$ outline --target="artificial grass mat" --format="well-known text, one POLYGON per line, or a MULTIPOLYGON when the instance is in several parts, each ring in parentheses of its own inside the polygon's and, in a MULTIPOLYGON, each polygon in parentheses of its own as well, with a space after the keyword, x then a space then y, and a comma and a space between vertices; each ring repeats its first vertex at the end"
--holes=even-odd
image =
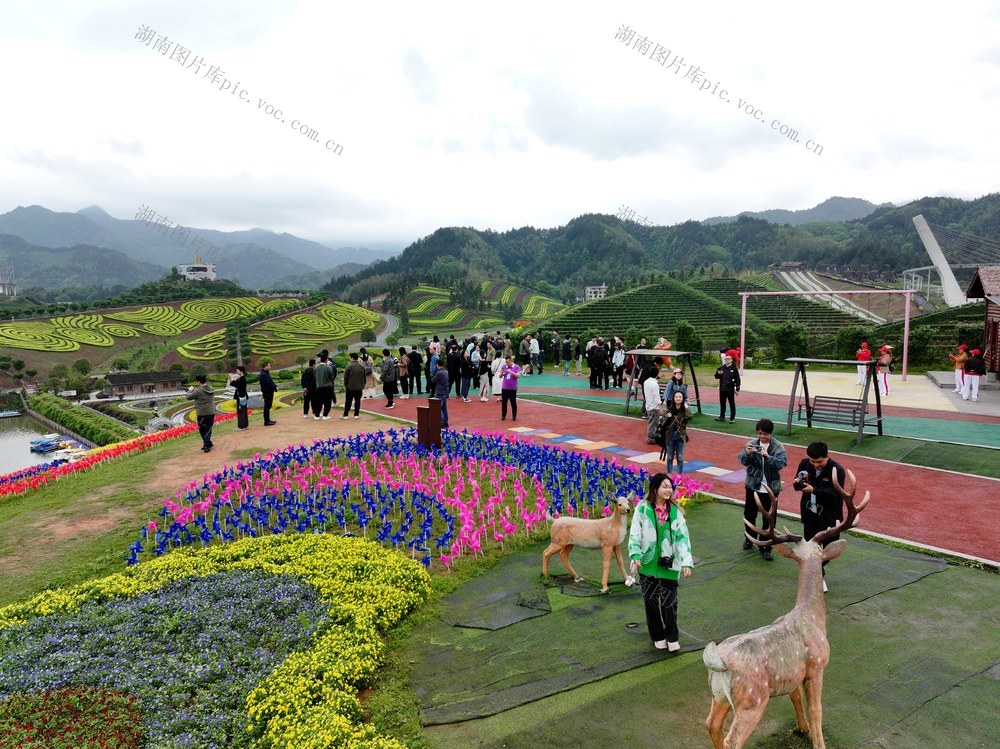
MULTIPOLYGON (((580 598, 561 594, 557 586, 548 589, 553 612, 496 630, 454 628, 438 622, 415 632, 411 644, 416 662, 412 685, 423 703, 427 737, 434 746, 531 747, 704 747, 710 745, 703 724, 710 698, 700 649, 706 641, 767 624, 793 606, 798 566, 779 556, 773 564, 739 548, 740 509, 718 504, 691 507, 687 515, 695 550, 704 559, 680 589, 681 654, 672 656, 653 649, 647 637, 639 592, 616 585, 609 596, 580 598)), ((946 564, 935 558, 852 537, 846 551, 828 566, 827 616, 832 655, 824 680, 824 729, 829 746, 934 747, 994 747, 1000 724, 995 708, 1000 698, 1000 647, 995 628, 1000 618, 1000 575, 946 564)), ((789 699, 780 696, 771 702, 748 747, 808 747, 810 741, 792 735, 794 716, 789 699)), ((488 572, 508 581, 510 587, 538 585, 541 544, 488 572)), ((578 549, 570 559, 581 574, 599 580, 600 554, 578 549)))

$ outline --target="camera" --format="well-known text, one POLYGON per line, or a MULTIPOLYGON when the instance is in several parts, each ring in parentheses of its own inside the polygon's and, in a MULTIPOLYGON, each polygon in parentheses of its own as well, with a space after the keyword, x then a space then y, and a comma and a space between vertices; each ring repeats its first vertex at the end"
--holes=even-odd
POLYGON ((808 472, 803 470, 798 472, 797 476, 797 480, 803 484, 807 482, 809 476, 808 472))
POLYGON ((662 556, 658 558, 657 563, 658 567, 671 568, 674 560, 672 556, 662 556))
POLYGON ((809 475, 807 471, 799 471, 796 476, 793 482, 793 488, 797 491, 801 491, 806 483, 808 482, 809 475))

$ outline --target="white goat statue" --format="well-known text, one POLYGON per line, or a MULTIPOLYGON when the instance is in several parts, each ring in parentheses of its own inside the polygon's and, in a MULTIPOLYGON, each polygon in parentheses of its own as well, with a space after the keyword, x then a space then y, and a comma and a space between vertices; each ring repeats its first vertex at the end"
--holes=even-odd
POLYGON ((715 749, 741 749, 756 727, 771 696, 788 694, 794 706, 798 731, 811 736, 814 749, 825 749, 822 727, 822 695, 823 673, 829 659, 830 649, 826 634, 826 617, 821 564, 839 556, 846 545, 846 540, 836 540, 824 548, 820 542, 853 526, 869 499, 869 492, 855 508, 853 499, 856 487, 855 476, 847 470, 847 492, 834 481, 847 506, 846 518, 833 527, 818 533, 808 541, 785 530, 784 534, 775 533, 777 503, 771 494, 771 509, 766 513, 758 500, 767 530, 760 530, 747 521, 749 529, 766 536, 760 542, 748 532, 747 537, 759 546, 773 546, 782 556, 795 560, 799 566, 799 580, 795 607, 771 625, 728 638, 718 645, 711 643, 704 649, 703 660, 708 669, 713 701, 705 723, 715 749), (730 729, 723 742, 723 722, 732 707, 735 713, 730 729), (808 724, 803 711, 803 693, 808 705, 808 724))
POLYGON ((602 550, 603 562, 602 593, 609 592, 608 581, 611 556, 613 552, 627 585, 631 586, 635 579, 626 573, 621 550, 621 545, 627 533, 628 523, 628 514, 631 509, 633 496, 628 497, 616 497, 612 513, 602 519, 587 519, 570 516, 563 516, 553 520, 550 531, 550 544, 542 554, 542 575, 548 575, 548 559, 558 552, 564 565, 577 583, 582 580, 569 563, 569 554, 575 546, 602 550))

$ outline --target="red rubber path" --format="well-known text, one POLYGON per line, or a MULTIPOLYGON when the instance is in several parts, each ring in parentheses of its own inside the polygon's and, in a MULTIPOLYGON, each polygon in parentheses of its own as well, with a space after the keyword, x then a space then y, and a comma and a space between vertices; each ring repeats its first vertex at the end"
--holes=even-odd
MULTIPOLYGON (((1000 563, 1000 481, 939 470, 835 453, 830 456, 856 474, 860 494, 869 489, 872 498, 859 523, 859 529, 1000 563)), ((559 434, 575 434, 594 441, 610 442, 642 453, 659 452, 659 447, 646 444, 645 423, 636 419, 523 400, 519 400, 519 421, 500 421, 500 405, 491 398, 486 404, 475 398, 470 404, 453 397, 448 400, 450 428, 505 432, 514 427, 540 429, 559 434)), ((701 460, 734 472, 741 469, 736 457, 748 438, 692 429, 685 456, 688 461, 701 460)), ((416 407, 427 402, 422 395, 403 400, 397 397, 393 410, 385 409, 383 400, 367 400, 362 402, 363 409, 416 423, 416 407)), ((708 473, 696 472, 691 475, 712 482, 712 493, 743 502, 744 484, 719 481, 708 473)), ((790 482, 792 470, 805 455, 804 447, 786 445, 790 463, 783 473, 786 482, 790 482)), ((779 497, 779 507, 797 514, 799 495, 790 491, 779 497)), ((643 466, 652 472, 663 465, 657 461, 643 466)), ((595 455, 612 458, 613 454, 597 451, 595 455)), ((734 538, 742 535, 742 528, 734 528, 734 538)), ((526 436, 544 444, 547 438, 526 436)), ((789 520, 789 530, 795 531, 795 520, 789 520)), ((576 449, 563 443, 563 449, 576 449)))

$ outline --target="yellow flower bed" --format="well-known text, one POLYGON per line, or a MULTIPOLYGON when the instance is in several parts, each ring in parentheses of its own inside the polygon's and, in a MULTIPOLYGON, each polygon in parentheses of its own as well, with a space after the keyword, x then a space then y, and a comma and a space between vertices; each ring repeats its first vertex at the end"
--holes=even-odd
POLYGON ((332 747, 369 747, 377 749, 403 749, 398 741, 377 735, 373 727, 362 723, 358 689, 371 680, 384 652, 380 632, 388 630, 425 599, 430 589, 429 576, 419 563, 364 539, 314 534, 296 534, 247 539, 202 550, 179 550, 107 577, 62 589, 47 591, 26 602, 0 608, 0 628, 16 626, 34 617, 71 610, 87 602, 148 593, 183 578, 239 569, 250 569, 300 576, 317 588, 330 606, 331 626, 319 634, 310 650, 293 654, 247 696, 246 705, 251 722, 249 729, 261 746, 278 749, 318 749, 332 747))

